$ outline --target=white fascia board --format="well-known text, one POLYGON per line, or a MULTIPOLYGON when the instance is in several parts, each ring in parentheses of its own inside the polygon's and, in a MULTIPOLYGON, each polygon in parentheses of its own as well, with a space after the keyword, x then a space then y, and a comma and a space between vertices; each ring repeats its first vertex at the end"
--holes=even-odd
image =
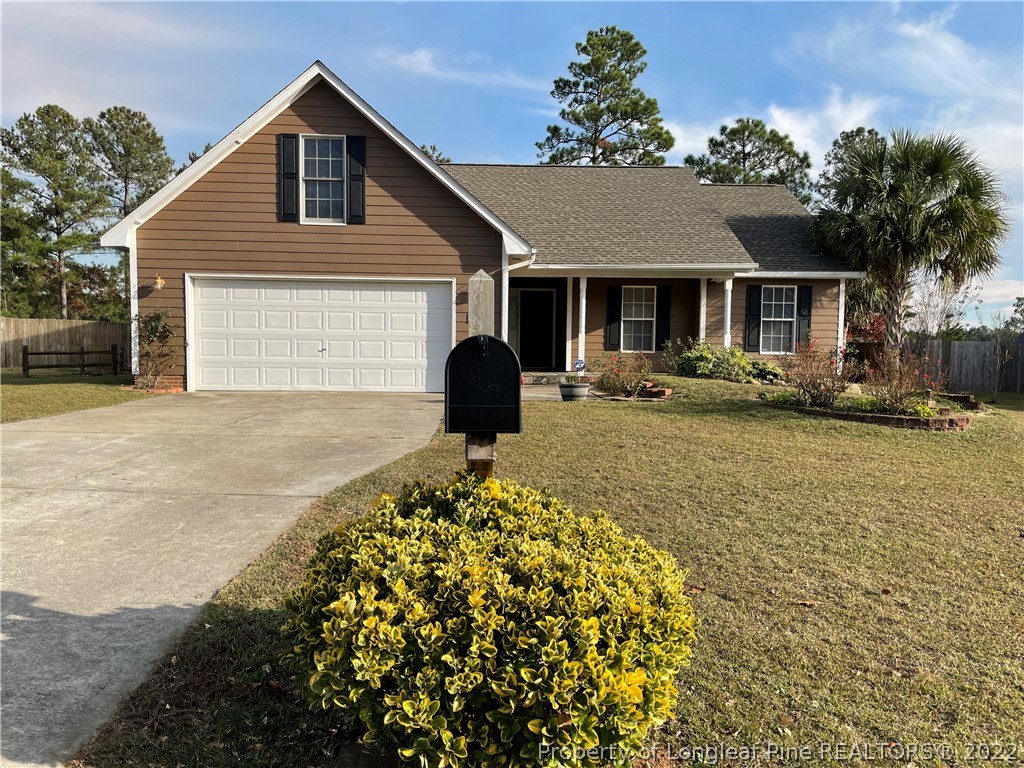
POLYGON ((157 213, 218 163, 255 134, 320 80, 325 81, 408 154, 502 235, 510 255, 530 255, 534 251, 527 242, 420 150, 321 62, 318 60, 194 163, 173 179, 129 216, 121 221, 101 237, 101 244, 106 247, 128 247, 128 235, 157 213))
POLYGON ((866 272, 860 271, 754 271, 735 275, 739 278, 791 278, 814 279, 857 279, 866 277, 866 272))
POLYGON ((734 277, 742 273, 750 273, 751 267, 750 263, 736 264, 666 265, 631 265, 539 264, 535 263, 525 268, 524 273, 553 272, 572 276, 611 277, 640 276, 650 278, 706 277, 718 280, 734 277))

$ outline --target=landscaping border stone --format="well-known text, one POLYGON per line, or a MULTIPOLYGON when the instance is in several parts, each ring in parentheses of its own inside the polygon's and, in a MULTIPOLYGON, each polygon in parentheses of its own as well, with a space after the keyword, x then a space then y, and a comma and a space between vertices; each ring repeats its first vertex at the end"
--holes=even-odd
POLYGON ((811 415, 842 420, 901 428, 937 431, 963 431, 969 428, 972 416, 966 413, 960 413, 930 417, 925 417, 844 411, 789 405, 764 401, 767 405, 811 415))

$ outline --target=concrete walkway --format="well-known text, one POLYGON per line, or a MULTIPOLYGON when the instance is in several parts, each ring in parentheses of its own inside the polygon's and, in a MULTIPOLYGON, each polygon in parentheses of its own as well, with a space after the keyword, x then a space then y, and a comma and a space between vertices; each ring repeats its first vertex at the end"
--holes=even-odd
POLYGON ((2 439, 2 706, 0 761, 5 766, 60 764, 113 713, 120 699, 146 678, 149 669, 210 597, 258 555, 319 495, 427 443, 437 427, 444 407, 441 395, 306 393, 186 393, 3 426, 2 439))

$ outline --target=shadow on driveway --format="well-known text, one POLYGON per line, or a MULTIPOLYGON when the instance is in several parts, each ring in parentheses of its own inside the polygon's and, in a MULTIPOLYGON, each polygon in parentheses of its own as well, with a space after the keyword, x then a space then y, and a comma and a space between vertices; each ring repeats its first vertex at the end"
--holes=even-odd
POLYGON ((2 592, 2 641, 0 653, 3 718, 0 751, 5 766, 49 766, 68 758, 79 743, 93 732, 96 720, 104 720, 113 714, 117 701, 145 679, 149 669, 138 665, 139 651, 154 659, 164 651, 166 638, 198 614, 200 605, 159 605, 141 608, 124 608, 96 615, 78 615, 42 607, 37 597, 16 592, 2 592))

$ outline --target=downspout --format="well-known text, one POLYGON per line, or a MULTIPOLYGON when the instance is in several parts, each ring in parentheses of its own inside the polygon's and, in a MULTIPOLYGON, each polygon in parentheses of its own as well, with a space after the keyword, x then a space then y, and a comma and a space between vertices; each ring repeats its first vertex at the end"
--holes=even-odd
POLYGON ((516 264, 510 265, 507 251, 503 243, 502 250, 501 291, 501 339, 508 343, 508 325, 509 319, 508 315, 509 295, 509 272, 518 269, 531 266, 536 260, 538 252, 536 248, 531 248, 531 255, 528 260, 516 264))

